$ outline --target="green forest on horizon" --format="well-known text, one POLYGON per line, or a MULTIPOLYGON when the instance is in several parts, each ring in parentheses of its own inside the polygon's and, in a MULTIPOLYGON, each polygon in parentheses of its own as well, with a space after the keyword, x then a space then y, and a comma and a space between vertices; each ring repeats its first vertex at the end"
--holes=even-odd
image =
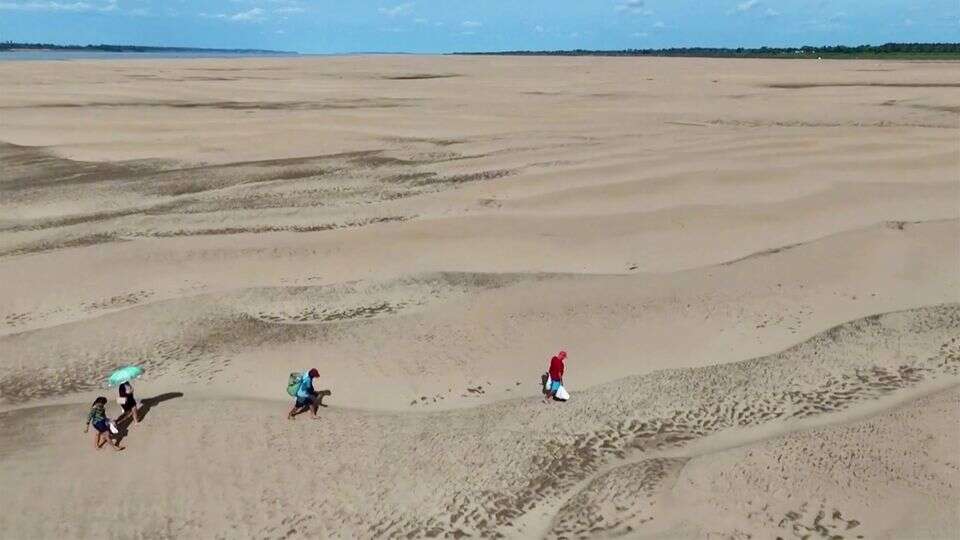
MULTIPOLYGON (((668 57, 762 58, 895 59, 929 59, 960 60, 960 43, 887 43, 882 45, 861 45, 855 46, 839 45, 821 46, 738 48, 706 47, 686 47, 608 50, 581 49, 563 50, 521 50, 462 52, 450 53, 454 55, 568 56, 645 56, 668 57)), ((0 52, 19 50, 39 50, 149 53, 154 52, 187 52, 273 54, 297 54, 296 52, 259 49, 245 49, 147 46, 106 44, 68 45, 45 43, 30 43, 5 41, 0 43, 0 52)))
POLYGON ((453 53, 465 55, 513 55, 536 56, 644 56, 742 58, 809 58, 912 59, 960 59, 960 43, 888 43, 881 45, 870 45, 848 46, 843 45, 787 47, 731 48, 693 47, 648 49, 594 50, 584 49, 532 51, 467 52, 453 53))

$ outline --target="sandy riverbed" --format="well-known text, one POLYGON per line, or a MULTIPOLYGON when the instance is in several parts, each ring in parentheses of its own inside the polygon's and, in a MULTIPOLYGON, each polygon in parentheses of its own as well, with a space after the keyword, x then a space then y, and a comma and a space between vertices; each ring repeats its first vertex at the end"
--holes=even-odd
POLYGON ((960 80, 957 63, 911 62, 382 56, 286 59, 0 62, 0 484, 1 537, 613 537, 946 538, 960 526, 960 397, 960 80), (148 368, 137 395, 153 399, 144 422, 129 429, 125 453, 95 452, 82 422, 108 371, 129 361, 148 368), (319 420, 285 421, 287 373, 316 366, 331 393, 319 420), (569 404, 541 404, 538 383, 552 353, 568 350, 569 404))

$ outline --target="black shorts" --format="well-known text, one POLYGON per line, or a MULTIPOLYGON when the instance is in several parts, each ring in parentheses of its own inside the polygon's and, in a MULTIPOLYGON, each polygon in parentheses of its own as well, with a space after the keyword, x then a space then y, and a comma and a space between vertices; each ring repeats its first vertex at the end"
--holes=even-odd
POLYGON ((138 402, 132 397, 128 397, 122 405, 121 403, 121 407, 124 413, 128 412, 135 408, 138 402))
POLYGON ((316 396, 310 396, 303 398, 297 397, 295 405, 297 407, 304 407, 312 405, 316 401, 316 396))

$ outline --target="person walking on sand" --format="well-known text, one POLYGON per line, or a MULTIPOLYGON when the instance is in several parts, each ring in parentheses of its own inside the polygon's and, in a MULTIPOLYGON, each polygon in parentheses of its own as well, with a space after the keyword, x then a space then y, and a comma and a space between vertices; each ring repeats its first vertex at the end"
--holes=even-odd
MULTIPOLYGON (((95 430, 95 448, 99 451, 107 442, 111 442, 110 422, 106 415, 105 408, 108 401, 106 397, 100 396, 95 399, 88 414, 87 420, 84 433, 88 432, 91 424, 95 430)), ((117 452, 125 449, 125 447, 119 445, 119 441, 114 439, 111 445, 117 452)))
POLYGON ((117 401, 120 405, 123 411, 117 419, 118 422, 130 415, 132 415, 136 423, 140 423, 140 410, 139 405, 134 396, 134 391, 131 382, 127 381, 118 386, 118 397, 117 401))
POLYGON ((556 395, 561 386, 565 369, 565 360, 568 354, 564 351, 560 351, 557 355, 551 358, 549 369, 549 373, 550 385, 544 398, 544 403, 549 403, 556 395))
POLYGON ((299 414, 311 410, 314 419, 319 419, 317 413, 320 403, 319 392, 316 388, 315 383, 319 376, 318 370, 314 368, 302 376, 300 380, 300 384, 297 390, 295 404, 288 414, 288 419, 293 420, 299 414))

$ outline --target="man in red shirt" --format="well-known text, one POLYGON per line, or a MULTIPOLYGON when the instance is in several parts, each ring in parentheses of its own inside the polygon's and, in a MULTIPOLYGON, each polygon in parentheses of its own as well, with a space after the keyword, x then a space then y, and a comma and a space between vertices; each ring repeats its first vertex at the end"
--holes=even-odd
POLYGON ((554 398, 562 383, 565 367, 564 362, 567 356, 566 351, 561 351, 555 356, 551 358, 549 370, 550 385, 544 399, 544 403, 548 403, 554 398))

